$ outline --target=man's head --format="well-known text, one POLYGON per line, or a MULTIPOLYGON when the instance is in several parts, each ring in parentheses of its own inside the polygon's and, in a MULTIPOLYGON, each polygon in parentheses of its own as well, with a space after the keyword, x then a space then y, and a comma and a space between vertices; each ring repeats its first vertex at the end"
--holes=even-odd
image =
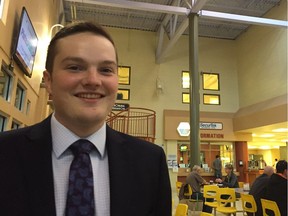
POLYGON ((233 165, 231 164, 226 164, 225 167, 225 171, 227 174, 231 174, 229 173, 233 172, 233 165))
POLYGON ((81 137, 86 137, 97 131, 104 123, 115 102, 118 88, 118 75, 117 56, 115 46, 113 41, 107 32, 101 27, 93 23, 85 22, 83 23, 78 23, 62 28, 55 36, 52 40, 49 46, 46 64, 46 71, 44 71, 44 78, 47 91, 52 95, 55 116, 57 120, 67 128, 76 134, 81 137))
POLYGON ((271 176, 274 172, 274 171, 273 167, 269 166, 266 166, 264 169, 263 173, 269 176, 271 176))
POLYGON ((115 49, 115 52, 117 61, 118 61, 118 57, 114 42, 111 36, 103 27, 96 23, 86 22, 82 22, 78 23, 74 23, 66 26, 58 31, 53 38, 52 38, 48 47, 46 61, 45 67, 48 72, 51 73, 53 72, 53 67, 55 56, 56 56, 58 51, 59 51, 58 46, 58 41, 61 39, 74 34, 77 34, 85 32, 89 32, 93 34, 102 36, 109 40, 113 45, 115 49))
POLYGON ((200 172, 201 171, 201 167, 197 165, 194 165, 192 169, 192 171, 196 172, 200 172))
POLYGON ((280 173, 287 177, 287 172, 288 162, 285 160, 279 160, 277 163, 276 168, 276 172, 279 173, 280 173))
POLYGON ((216 159, 220 158, 220 155, 216 155, 216 159))

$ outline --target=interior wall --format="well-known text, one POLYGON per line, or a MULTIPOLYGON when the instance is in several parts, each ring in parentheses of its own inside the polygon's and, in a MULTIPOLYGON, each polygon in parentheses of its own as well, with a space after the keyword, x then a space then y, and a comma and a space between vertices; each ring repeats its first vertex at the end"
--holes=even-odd
POLYGON ((15 120, 23 126, 30 125, 44 118, 46 116, 36 116, 36 109, 44 109, 47 107, 39 107, 38 101, 40 84, 42 77, 42 73, 45 67, 45 60, 47 47, 50 37, 49 33, 50 27, 57 22, 59 11, 59 1, 42 0, 40 5, 39 0, 5 0, 4 4, 7 10, 5 13, 5 19, 0 20, 0 64, 3 61, 8 64, 12 63, 14 67, 12 74, 13 74, 12 92, 10 100, 7 101, 0 97, 0 105, 1 103, 0 113, 8 118, 7 131, 11 128, 12 120, 15 120), (30 77, 25 76, 16 63, 11 60, 12 52, 12 48, 15 44, 15 41, 18 30, 22 8, 25 7, 29 15, 34 27, 39 40, 37 50, 35 62, 31 79, 30 77), (24 103, 24 109, 21 111, 14 107, 14 103, 17 83, 21 83, 26 91, 24 103), (30 112, 26 115, 26 104, 28 100, 31 102, 30 112))
MULTIPOLYGON (((188 36, 182 36, 167 56, 164 62, 160 64, 155 64, 155 55, 157 44, 157 34, 150 32, 146 32, 134 30, 127 30, 112 28, 108 29, 115 41, 118 52, 120 65, 131 66, 131 84, 127 86, 121 85, 120 88, 126 88, 130 89, 130 101, 116 101, 120 103, 129 103, 131 107, 142 107, 151 109, 156 111, 156 144, 163 144, 163 109, 189 110, 189 104, 182 104, 182 92, 189 92, 189 90, 182 89, 181 71, 189 71, 188 36), (160 91, 156 89, 156 82, 158 79, 164 88, 160 91)), ((237 76, 235 42, 228 40, 223 40, 207 38, 199 38, 199 71, 218 73, 220 74, 220 81, 221 105, 217 106, 205 105, 200 105, 201 111, 226 112, 236 112, 238 109, 238 99, 237 76)), ((208 93, 218 93, 213 90, 208 93)), ((204 92, 201 89, 200 93, 204 92)))
MULTIPOLYGON (((271 27, 257 25, 253 25, 236 40, 237 46, 237 62, 238 74, 239 96, 239 102, 240 108, 273 98, 278 96, 287 94, 287 50, 288 46, 287 33, 288 32, 287 28, 271 27)), ((287 20, 287 1, 283 0, 280 5, 273 8, 270 12, 265 15, 267 18, 283 20, 287 20)))

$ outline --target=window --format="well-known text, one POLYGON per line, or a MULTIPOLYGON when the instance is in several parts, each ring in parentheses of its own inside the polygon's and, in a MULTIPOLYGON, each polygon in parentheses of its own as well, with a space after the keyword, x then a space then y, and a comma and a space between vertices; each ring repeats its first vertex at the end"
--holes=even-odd
POLYGON ((27 100, 26 109, 26 115, 29 115, 30 111, 31 104, 30 100, 27 100))
POLYGON ((202 72, 201 75, 202 73, 202 77, 203 89, 206 90, 213 90, 218 91, 220 90, 219 81, 219 74, 213 73, 208 73, 202 72))
POLYGON ((131 67, 125 66, 119 66, 118 69, 118 76, 119 80, 118 83, 124 85, 130 85, 130 77, 131 67))
POLYGON ((23 110, 23 106, 25 94, 25 91, 23 87, 18 83, 17 86, 16 92, 16 96, 14 106, 20 110, 21 111, 23 110))
POLYGON ((4 0, 0 0, 0 19, 2 19, 3 12, 4 8, 4 0))
POLYGON ((190 75, 188 71, 182 71, 182 88, 187 89, 189 89, 190 85, 190 75))
POLYGON ((118 89, 117 96, 117 100, 130 100, 130 90, 128 89, 118 89))
POLYGON ((5 116, 1 115, 0 116, 0 132, 3 132, 5 130, 7 119, 5 116))
POLYGON ((188 93, 182 93, 182 103, 190 103, 190 94, 188 93))
POLYGON ((20 128, 20 123, 19 123, 15 121, 13 121, 11 126, 11 130, 17 129, 20 128))
POLYGON ((203 103, 207 105, 220 105, 220 95, 216 94, 203 94, 203 103))
POLYGON ((2 64, 0 74, 0 96, 2 97, 7 101, 11 100, 10 99, 11 90, 12 84, 12 76, 8 69, 6 64, 3 61, 2 64))

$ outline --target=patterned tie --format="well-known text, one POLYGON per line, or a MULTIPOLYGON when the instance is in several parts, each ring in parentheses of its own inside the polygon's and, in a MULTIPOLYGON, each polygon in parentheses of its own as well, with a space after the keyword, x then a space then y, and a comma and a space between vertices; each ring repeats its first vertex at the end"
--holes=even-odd
POLYGON ((87 140, 81 139, 71 145, 70 148, 74 155, 74 159, 73 160, 70 168, 69 179, 69 187, 67 196, 66 209, 66 216, 94 216, 95 214, 94 194, 93 185, 93 178, 92 167, 89 154, 95 146, 87 140))

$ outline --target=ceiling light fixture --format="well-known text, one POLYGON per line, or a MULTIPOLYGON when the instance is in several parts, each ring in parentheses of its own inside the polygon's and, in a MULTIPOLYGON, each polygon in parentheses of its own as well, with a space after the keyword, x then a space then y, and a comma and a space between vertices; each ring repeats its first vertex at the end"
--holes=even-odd
POLYGON ((268 138, 276 136, 273 134, 263 134, 258 137, 264 138, 268 138))
POLYGON ((280 128, 272 130, 272 132, 288 132, 288 128, 280 128))

